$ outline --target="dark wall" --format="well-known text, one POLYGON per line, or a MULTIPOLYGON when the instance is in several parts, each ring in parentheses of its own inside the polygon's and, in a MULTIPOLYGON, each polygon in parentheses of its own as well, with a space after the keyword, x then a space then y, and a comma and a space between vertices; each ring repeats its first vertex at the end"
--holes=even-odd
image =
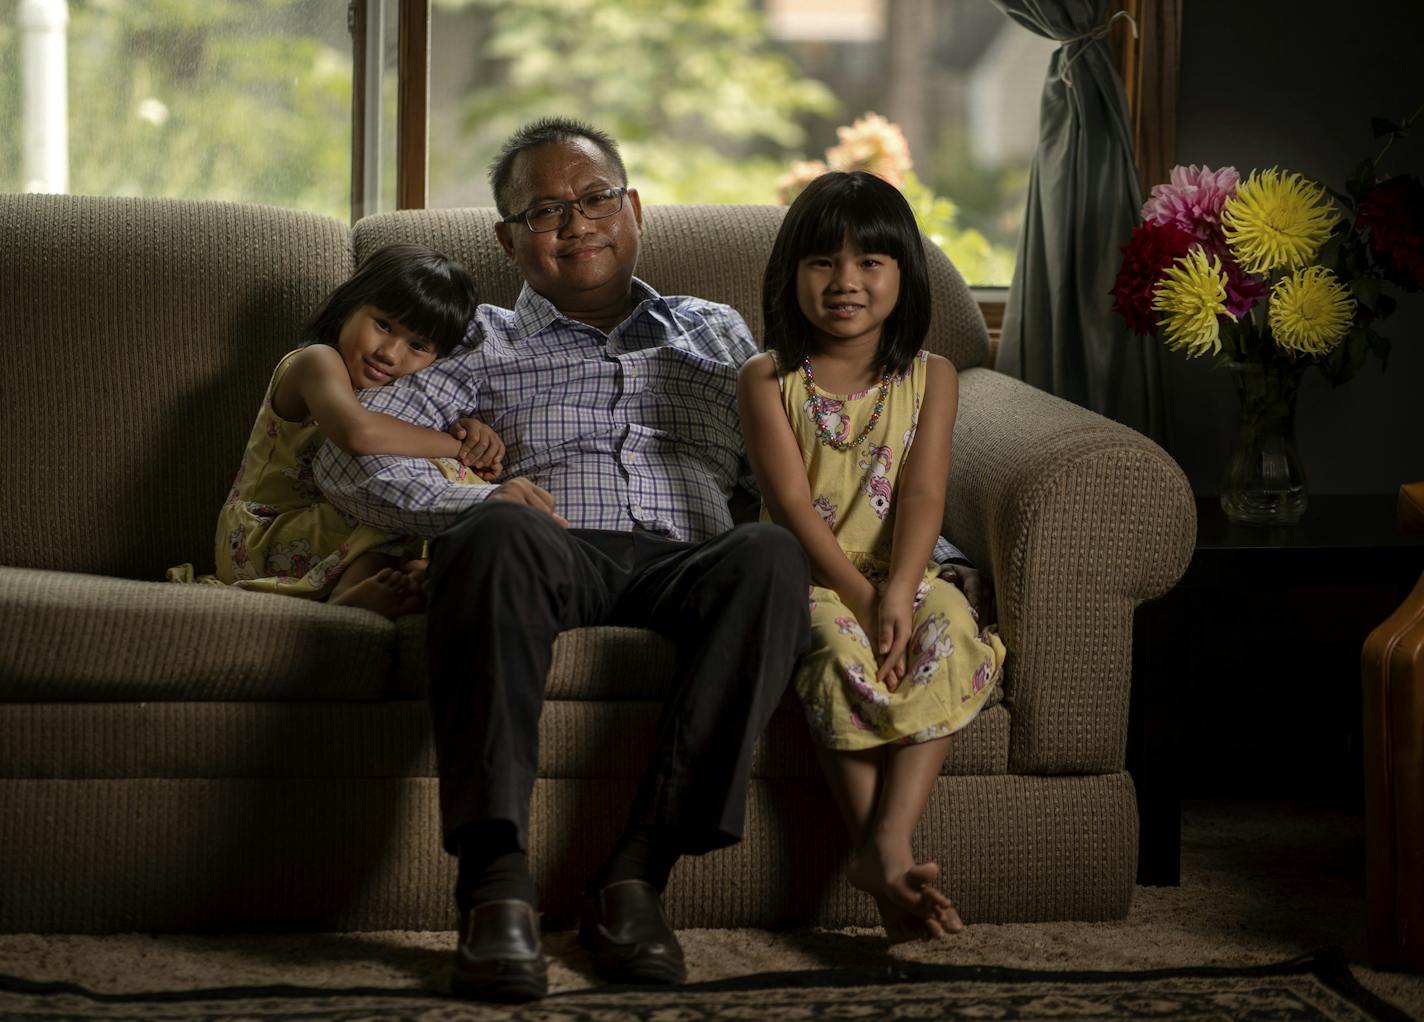
MULTIPOLYGON (((1340 190, 1352 168, 1379 148, 1369 126, 1372 115, 1400 120, 1424 101, 1424 5, 1417 0, 1359 0, 1346 4, 1317 0, 1191 0, 1184 4, 1177 163, 1235 166, 1242 174, 1275 166, 1300 172, 1340 190)), ((1424 479, 1424 293, 1400 294, 1400 307, 1381 332, 1394 343, 1386 371, 1375 360, 1351 382, 1336 389, 1312 371, 1303 384, 1297 412, 1297 438, 1311 493, 1393 492, 1404 481, 1424 479)), ((1201 494, 1217 493, 1234 425, 1235 399, 1227 372, 1213 367, 1210 358, 1188 359, 1180 353, 1164 352, 1165 388, 1168 401, 1168 448, 1201 494)), ((1386 171, 1424 174, 1424 120, 1421 116, 1407 141, 1395 145, 1384 162, 1386 171)))

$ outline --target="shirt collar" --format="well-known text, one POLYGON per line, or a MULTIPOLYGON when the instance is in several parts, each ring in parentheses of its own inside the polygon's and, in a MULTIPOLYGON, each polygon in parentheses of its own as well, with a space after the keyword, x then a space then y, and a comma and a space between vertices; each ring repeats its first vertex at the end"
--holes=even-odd
MULTIPOLYGON (((522 338, 531 338, 550 326, 561 324, 578 329, 595 329, 563 315, 546 297, 536 291, 525 282, 513 308, 516 325, 522 338)), ((648 284, 635 276, 631 280, 630 291, 635 305, 627 318, 608 335, 609 339, 619 336, 631 323, 647 313, 661 313, 670 317, 671 311, 666 299, 648 284)))

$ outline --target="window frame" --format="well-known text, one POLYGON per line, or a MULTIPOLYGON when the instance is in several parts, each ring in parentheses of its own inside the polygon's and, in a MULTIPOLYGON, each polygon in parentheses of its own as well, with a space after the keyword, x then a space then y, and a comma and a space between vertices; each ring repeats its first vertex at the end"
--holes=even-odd
POLYGON ((1109 44, 1124 85, 1129 117, 1133 131, 1134 151, 1139 180, 1144 196, 1154 184, 1164 181, 1176 160, 1178 97, 1182 17, 1185 0, 1110 0, 1107 16, 1112 17, 1119 11, 1127 12, 1138 27, 1135 35, 1123 18, 1114 26, 1109 38, 1109 44))

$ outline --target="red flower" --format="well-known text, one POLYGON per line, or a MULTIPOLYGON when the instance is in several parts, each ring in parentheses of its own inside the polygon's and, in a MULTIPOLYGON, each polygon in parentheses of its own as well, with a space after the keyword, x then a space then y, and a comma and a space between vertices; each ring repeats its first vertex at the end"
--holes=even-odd
POLYGON ((1400 175, 1376 185, 1368 190, 1361 201, 1356 225, 1366 233, 1372 250, 1390 280, 1409 291, 1417 290, 1424 285, 1424 186, 1418 177, 1400 175))
POLYGON ((1226 309, 1231 318, 1240 319, 1259 301, 1265 298, 1268 292, 1264 280, 1242 268, 1223 239, 1218 244, 1207 243, 1208 254, 1214 255, 1220 260, 1226 275, 1226 309))
POLYGON ((1175 259, 1188 253, 1197 241, 1194 234, 1175 223, 1145 222, 1134 229, 1128 243, 1121 247, 1123 262, 1111 292, 1114 299, 1113 310, 1120 314, 1134 332, 1140 334, 1156 334, 1160 315, 1151 308, 1152 290, 1175 259))

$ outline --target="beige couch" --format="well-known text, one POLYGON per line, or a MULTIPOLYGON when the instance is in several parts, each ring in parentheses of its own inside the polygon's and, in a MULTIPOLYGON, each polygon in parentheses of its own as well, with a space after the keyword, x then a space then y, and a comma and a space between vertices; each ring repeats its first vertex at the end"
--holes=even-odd
MULTIPOLYGON (((311 309, 368 252, 395 239, 429 242, 469 265, 489 302, 511 305, 519 280, 494 242, 492 209, 389 213, 357 224, 268 207, 201 202, 0 195, 0 408, 0 931, 451 928, 453 867, 439 849, 435 773, 424 700, 423 618, 390 623, 367 612, 279 597, 156 582, 171 563, 210 567, 213 524, 271 369, 311 309)), ((1142 436, 985 368, 985 328, 957 272, 932 250, 936 308, 930 347, 951 357, 963 373, 945 532, 997 577, 999 622, 1009 651, 1003 697, 958 738, 921 825, 920 847, 939 862, 968 922, 1112 918, 1126 914, 1133 888, 1138 832, 1133 783, 1123 770, 1134 606, 1170 587, 1185 568, 1195 527, 1190 488, 1175 463, 1142 436)), ((569 925, 581 881, 612 844, 651 736, 658 692, 673 669, 669 646, 652 633, 612 628, 577 630, 560 639, 549 683, 534 809, 533 855, 549 928, 569 925)), ((845 839, 817 771, 800 712, 788 702, 759 746, 743 844, 678 866, 668 893, 669 916, 678 927, 873 924, 873 905, 843 882, 845 839)), ((759 335, 758 278, 782 212, 777 207, 651 207, 640 274, 665 293, 694 293, 736 305, 759 335)))

